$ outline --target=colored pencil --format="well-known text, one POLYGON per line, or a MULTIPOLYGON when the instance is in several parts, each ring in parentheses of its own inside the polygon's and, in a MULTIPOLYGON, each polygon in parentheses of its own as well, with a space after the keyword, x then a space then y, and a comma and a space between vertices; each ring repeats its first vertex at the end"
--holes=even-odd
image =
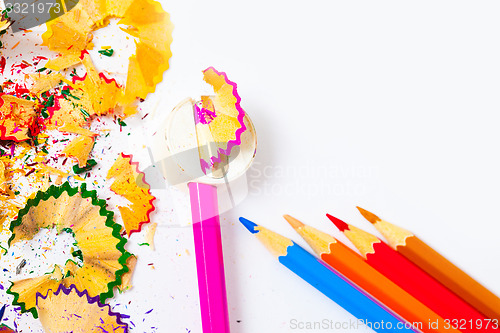
POLYGON ((362 320, 376 331, 381 332, 403 331, 412 332, 414 331, 405 327, 404 322, 399 319, 383 306, 356 287, 320 260, 289 239, 260 226, 244 218, 240 218, 240 222, 265 245, 268 250, 278 259, 278 261, 353 315, 360 320, 362 320))
POLYGON ((229 333, 230 329, 227 304, 223 254, 217 196, 217 188, 211 185, 193 182, 188 184, 191 206, 196 261, 202 325, 202 333, 229 333))
POLYGON ((375 236, 367 232, 346 223, 328 214, 328 217, 347 237, 361 253, 369 264, 383 274, 446 320, 449 320, 451 324, 456 323, 456 327, 461 331, 468 332, 499 332, 493 326, 488 323, 488 328, 484 327, 487 322, 484 316, 448 289, 408 260, 399 254, 375 236))
POLYGON ((307 225, 288 215, 283 216, 289 223, 310 246, 321 259, 338 271, 368 293, 377 299, 409 322, 414 324, 423 332, 458 332, 458 330, 449 329, 445 329, 443 318, 438 315, 368 264, 361 256, 342 243, 338 241, 332 236, 307 225), (428 322, 436 322, 439 324, 435 327, 429 327, 428 322))
POLYGON ((385 238, 390 246, 405 257, 451 290, 488 318, 500 320, 500 298, 487 289, 471 277, 409 231, 394 225, 359 207, 357 207, 360 212, 385 238))

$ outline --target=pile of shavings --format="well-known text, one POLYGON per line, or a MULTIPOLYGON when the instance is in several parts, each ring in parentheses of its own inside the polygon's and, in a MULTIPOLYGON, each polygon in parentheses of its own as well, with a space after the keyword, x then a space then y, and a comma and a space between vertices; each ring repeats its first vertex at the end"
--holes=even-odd
POLYGON ((26 142, 15 144, 7 144, 4 146, 0 145, 0 208, 2 212, 0 216, 0 246, 6 249, 6 242, 9 236, 8 227, 11 221, 17 216, 19 209, 23 207, 30 196, 38 190, 48 188, 50 180, 46 173, 41 173, 35 172, 35 166, 44 159, 45 154, 42 150, 36 156, 35 149, 26 142))
MULTIPOLYGON (((97 73, 88 54, 84 53, 81 58, 85 71, 83 75, 77 75, 76 70, 72 71, 68 80, 60 73, 53 72, 44 68, 28 75, 32 84, 29 89, 24 86, 20 89, 18 83, 10 82, 5 90, 8 91, 8 87, 16 87, 9 92, 15 94, 21 91, 27 91, 33 99, 37 98, 41 106, 39 122, 43 130, 37 137, 38 141, 42 138, 48 139, 53 137, 50 131, 56 130, 62 133, 74 135, 63 149, 58 152, 59 156, 68 158, 75 164, 72 169, 69 162, 65 167, 59 163, 58 167, 50 166, 51 158, 56 161, 53 156, 44 156, 48 149, 42 148, 42 151, 36 151, 34 160, 25 160, 34 171, 34 175, 51 175, 56 176, 55 184, 61 184, 63 179, 72 176, 75 180, 83 181, 79 174, 89 171, 96 163, 90 156, 99 133, 91 131, 88 127, 96 117, 113 114, 113 96, 117 96, 119 85, 113 80, 108 79, 103 73, 97 73), (95 96, 90 100, 88 96, 95 96)), ((29 64, 25 63, 22 69, 29 68, 29 64)), ((122 125, 122 121, 118 118, 118 122, 122 125)), ((15 63, 12 67, 19 68, 15 63)), ((140 220, 141 224, 146 222, 140 220)))
POLYGON ((64 130, 81 135, 72 141, 63 154, 76 160, 80 170, 90 167, 87 162, 97 135, 84 132, 90 121, 99 116, 120 114, 121 119, 137 113, 136 99, 143 100, 149 93, 154 92, 156 86, 162 79, 164 71, 168 69, 168 62, 171 56, 170 48, 173 27, 167 14, 158 2, 150 0, 133 0, 117 3, 111 1, 97 0, 93 1, 83 0, 65 14, 47 23, 47 31, 42 35, 43 43, 51 50, 59 53, 58 57, 50 60, 34 74, 29 76, 34 83, 29 92, 34 95, 22 98, 6 94, 0 101, 0 140, 27 141, 45 128, 64 130), (92 49, 92 32, 107 25, 111 18, 119 18, 124 31, 136 39, 136 53, 129 58, 129 69, 125 85, 120 85, 116 81, 97 71, 86 49, 92 49), (64 69, 82 65, 85 70, 84 76, 77 76, 74 71, 67 79, 64 69), (59 88, 59 96, 53 92, 59 88))
POLYGON ((28 140, 38 134, 37 116, 38 114, 37 110, 39 106, 36 100, 26 99, 3 93, 0 93, 0 138, 3 140, 11 140, 19 142, 28 140))
POLYGON ((74 284, 67 288, 61 284, 56 291, 50 290, 44 295, 39 293, 37 295, 36 307, 44 327, 50 327, 55 332, 94 333, 110 332, 125 333, 128 329, 128 325, 122 322, 122 315, 118 313, 112 312, 109 305, 102 304, 97 297, 90 297, 86 291, 80 292, 74 284))
POLYGON ((94 119, 98 116, 109 115, 114 115, 118 98, 122 88, 115 80, 107 78, 104 74, 97 71, 88 53, 83 53, 80 60, 85 70, 85 74, 81 77, 77 75, 75 70, 72 72, 69 79, 60 73, 55 73, 49 70, 45 74, 46 69, 36 74, 30 75, 33 82, 31 91, 37 94, 38 97, 46 103, 45 122, 49 128, 59 128, 61 127, 72 128, 74 133, 78 127, 85 128, 94 119))
POLYGON ((14 295, 13 305, 19 305, 22 312, 31 312, 36 319, 38 315, 36 304, 38 292, 44 295, 50 290, 55 290, 62 284, 67 287, 74 285, 78 290, 85 291, 91 297, 98 297, 103 304, 107 298, 113 297, 113 288, 122 285, 121 276, 128 271, 127 259, 132 255, 124 250, 124 246, 127 241, 120 234, 121 227, 113 219, 113 213, 107 210, 105 201, 97 198, 96 192, 87 190, 84 184, 81 188, 71 187, 68 182, 60 186, 51 186, 45 191, 39 191, 33 198, 29 199, 25 207, 20 210, 17 219, 11 223, 10 229, 13 234, 9 240, 9 245, 25 240, 32 240, 41 229, 55 229, 58 233, 69 232, 74 236, 76 246, 79 250, 72 254, 75 258, 67 261, 65 267, 54 266, 52 272, 37 277, 14 281, 6 293, 14 295))
POLYGON ((45 67, 58 71, 72 66, 81 62, 81 55, 88 49, 92 49, 92 32, 108 25, 111 18, 120 18, 118 24, 124 25, 123 31, 136 38, 136 53, 130 57, 127 77, 125 87, 120 89, 116 97, 116 106, 120 105, 126 110, 125 114, 129 115, 135 112, 131 104, 137 99, 145 99, 149 93, 154 92, 157 84, 162 81, 163 74, 169 67, 168 62, 171 56, 170 45, 172 41, 172 34, 173 26, 168 15, 157 1, 149 0, 127 0, 123 1, 99 0, 80 0, 78 4, 64 15, 51 21, 47 25, 47 31, 42 36, 45 45, 51 50, 60 53, 59 57, 48 62, 45 67))
MULTIPOLYGON (((129 329, 104 303, 115 296, 115 289, 124 292, 131 288, 131 279, 137 258, 126 251, 124 246, 131 234, 141 231, 143 225, 151 222, 151 214, 155 209, 153 196, 138 165, 130 155, 120 154, 107 173, 111 194, 128 202, 117 206, 124 226, 116 223, 106 200, 98 198, 96 192, 86 190, 90 175, 100 168, 95 148, 105 134, 93 125, 103 119, 113 119, 122 128, 124 119, 138 112, 138 103, 154 92, 169 64, 173 26, 168 15, 156 0, 81 0, 71 11, 47 23, 47 32, 42 34, 43 45, 59 55, 51 59, 34 58, 32 64, 25 60, 11 65, 10 73, 18 79, 5 80, 6 58, 0 53, 0 77, 2 88, 0 96, 0 207, 3 213, 0 217, 0 245, 5 248, 30 242, 44 228, 60 234, 67 233, 74 237, 76 251, 71 250, 72 258, 63 264, 52 265, 51 270, 21 278, 11 275, 11 284, 7 293, 18 312, 39 318, 46 331, 125 332, 129 329), (93 48, 93 32, 108 25, 111 19, 118 19, 123 31, 135 40, 136 51, 129 59, 127 75, 123 82, 111 78, 112 74, 98 71, 88 50, 93 48)), ((203 96, 197 111, 197 132, 206 134, 207 142, 217 142, 216 155, 206 155, 205 168, 221 161, 221 155, 228 155, 234 146, 240 144, 240 137, 245 127, 235 83, 230 81, 224 73, 209 68, 203 72, 205 81, 214 88, 214 96, 203 96)), ((152 247, 156 223, 151 223, 147 233, 147 241, 152 247)), ((111 57, 114 51, 104 47, 100 55, 111 57)), ((101 185, 107 186, 106 179, 100 179, 101 185)), ((12 51, 18 43, 10 45, 12 51)))
MULTIPOLYGON (((99 116, 92 112, 92 108, 85 108, 82 102, 84 94, 78 85, 86 84, 86 79, 92 76, 87 74, 78 76, 75 71, 70 74, 71 80, 66 80, 58 73, 51 73, 45 74, 35 73, 27 74, 29 82, 21 87, 19 83, 12 82, 3 89, 13 95, 26 90, 32 95, 39 99, 41 106, 41 124, 42 130, 34 140, 12 144, 5 148, 11 158, 19 162, 15 164, 9 163, 9 169, 23 176, 28 174, 31 184, 37 184, 43 178, 44 182, 50 181, 60 185, 65 178, 71 177, 74 181, 84 181, 88 174, 97 162, 91 157, 95 142, 102 136, 107 136, 109 130, 96 127, 90 131, 90 125, 96 120, 100 123, 99 116)), ((115 116, 115 121, 121 125, 125 123, 115 116)), ((20 179, 12 179, 9 184, 17 183, 20 179)), ((15 206, 17 210, 25 201, 15 206)), ((28 193, 30 194, 36 191, 39 187, 28 193)), ((87 55, 83 58, 87 60, 87 55)), ((110 83, 115 86, 114 82, 110 83)))
MULTIPOLYGON (((47 32, 43 34, 43 45, 59 53, 58 57, 50 60, 41 56, 34 57, 32 63, 25 60, 7 65, 14 60, 4 53, 0 55, 0 192, 0 245, 5 251, 20 240, 29 240, 42 228, 56 228, 58 232, 73 232, 81 252, 63 266, 54 266, 52 271, 37 277, 14 281, 8 292, 14 296, 13 305, 22 313, 27 312, 45 318, 42 322, 46 331, 57 331, 61 327, 56 318, 77 302, 81 312, 85 308, 93 318, 101 312, 102 306, 92 306, 92 299, 99 298, 100 303, 113 296, 113 288, 123 291, 131 289, 131 277, 137 258, 125 252, 112 253, 114 238, 122 244, 123 236, 140 231, 143 224, 150 222, 154 199, 136 162, 132 162, 131 156, 122 154, 107 174, 114 179, 112 191, 131 203, 118 208, 126 229, 114 223, 110 232, 97 217, 91 224, 78 227, 77 223, 70 225, 42 219, 43 214, 55 214, 70 203, 75 210, 79 206, 71 200, 83 201, 78 195, 65 195, 73 191, 65 180, 73 184, 84 183, 98 162, 92 157, 96 141, 105 134, 90 127, 102 117, 111 118, 122 127, 127 125, 122 120, 137 113, 137 100, 141 101, 154 91, 168 67, 173 26, 158 2, 150 0, 128 0, 124 2, 81 0, 74 9, 47 24, 47 32), (136 52, 130 57, 127 78, 122 84, 96 69, 87 50, 92 49, 92 31, 106 26, 111 18, 119 18, 125 32, 136 40, 136 52), (69 308, 47 307, 47 300, 68 305, 69 308), (45 193, 54 193, 54 183, 65 190, 49 198, 45 193), (100 233, 95 232, 96 223, 101 226, 100 233), (92 228, 91 234, 84 228, 92 228)), ((112 330, 127 332, 127 327, 112 317, 99 316, 99 321, 109 321, 112 330)), ((68 327, 86 332, 93 331, 81 323, 90 321, 74 320, 68 327)), ((2 17, 0 27, 8 28, 9 23, 2 17)), ((155 228, 149 233, 151 245, 155 228)), ((75 311, 74 319, 82 314, 75 311)), ((104 225, 111 223, 107 216, 104 225)), ((19 42, 13 44, 12 50, 18 46, 19 42)), ((106 51, 106 56, 112 56, 112 52, 106 51)), ((6 32, 0 28, 0 35, 6 32)))

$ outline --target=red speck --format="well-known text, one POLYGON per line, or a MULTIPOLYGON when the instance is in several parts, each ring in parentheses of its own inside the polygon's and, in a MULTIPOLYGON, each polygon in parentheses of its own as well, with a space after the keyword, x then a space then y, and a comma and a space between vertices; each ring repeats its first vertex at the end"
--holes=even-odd
POLYGON ((33 137, 37 136, 41 131, 41 124, 37 121, 33 121, 32 123, 28 125, 30 135, 33 137))
POLYGON ((1 58, 0 56, 0 74, 4 74, 4 70, 6 65, 6 58, 2 56, 1 58))
POLYGON ((33 61, 48 60, 48 58, 41 56, 35 56, 34 58, 33 56, 33 61))
POLYGON ((29 94, 30 92, 24 85, 16 84, 14 89, 15 89, 16 94, 21 95, 25 94, 29 94))

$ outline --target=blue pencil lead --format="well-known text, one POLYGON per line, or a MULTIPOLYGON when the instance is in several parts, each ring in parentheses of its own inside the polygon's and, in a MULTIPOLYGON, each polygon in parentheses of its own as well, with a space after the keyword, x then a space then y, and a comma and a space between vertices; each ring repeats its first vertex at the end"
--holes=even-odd
POLYGON ((6 307, 5 303, 0 310, 0 321, 2 321, 5 311, 6 307))
POLYGON ((242 217, 240 217, 239 220, 250 232, 254 234, 260 232, 254 228, 258 226, 258 225, 242 217))

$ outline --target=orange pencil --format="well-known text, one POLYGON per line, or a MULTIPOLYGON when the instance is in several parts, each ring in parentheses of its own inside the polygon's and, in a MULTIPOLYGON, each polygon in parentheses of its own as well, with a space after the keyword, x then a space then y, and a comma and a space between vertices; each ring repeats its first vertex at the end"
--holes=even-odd
POLYGON ((357 207, 362 215, 377 228, 386 239, 391 247, 444 285, 471 305, 488 318, 500 321, 500 298, 494 294, 441 255, 409 231, 394 225, 359 207, 357 207))
POLYGON ((350 225, 328 214, 329 218, 347 237, 363 255, 367 263, 398 285, 407 292, 444 318, 446 322, 463 332, 498 332, 498 323, 489 320, 479 312, 436 280, 387 245, 374 235, 350 225))
POLYGON ((423 332, 459 332, 451 328, 445 330, 444 319, 438 315, 365 262, 361 256, 331 236, 307 225, 288 215, 283 216, 289 223, 320 257, 324 261, 342 274, 379 301, 384 304, 411 324, 416 328, 423 332), (429 322, 435 322, 442 324, 435 327, 430 327, 429 322))

